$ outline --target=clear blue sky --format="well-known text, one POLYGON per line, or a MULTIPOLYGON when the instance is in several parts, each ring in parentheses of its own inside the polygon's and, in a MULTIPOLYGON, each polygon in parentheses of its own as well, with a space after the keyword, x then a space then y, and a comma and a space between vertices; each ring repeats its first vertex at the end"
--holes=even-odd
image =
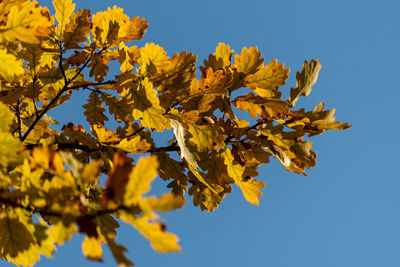
MULTIPOLYGON (((108 1, 102 0, 90 1, 74 0, 78 7, 99 11, 115 4, 123 8, 130 17, 138 15, 149 21, 148 32, 140 43, 155 42, 164 47, 169 55, 186 50, 199 55, 200 63, 213 51, 219 42, 225 42, 238 52, 244 47, 257 45, 266 61, 276 58, 292 69, 288 83, 283 89, 285 95, 295 83, 294 77, 305 59, 317 58, 321 59, 322 69, 318 81, 309 97, 298 103, 309 109, 324 100, 329 108, 337 108, 336 119, 350 122, 354 127, 344 132, 334 131, 314 138, 314 148, 318 154, 316 167, 306 177, 287 172, 276 160, 261 169, 259 177, 267 186, 259 208, 246 202, 238 188, 226 198, 218 210, 212 213, 203 212, 189 204, 179 211, 166 215, 168 229, 178 235, 183 249, 183 254, 160 254, 153 251, 147 242, 133 228, 122 226, 117 240, 129 249, 129 256, 139 267, 148 266, 201 267, 208 266, 337 267, 400 266, 400 176, 397 167, 400 147, 398 102, 400 98, 399 66, 400 58, 400 1, 341 0, 329 1, 314 0, 292 1, 218 0, 188 1, 108 1)), ((42 259, 37 266, 114 266, 115 262, 105 247, 105 263, 88 263, 81 252, 81 236, 75 236, 72 241, 59 248, 53 260, 42 259)), ((79 109, 82 104, 78 100, 71 105, 56 112, 63 122, 71 121, 71 109, 79 109)))

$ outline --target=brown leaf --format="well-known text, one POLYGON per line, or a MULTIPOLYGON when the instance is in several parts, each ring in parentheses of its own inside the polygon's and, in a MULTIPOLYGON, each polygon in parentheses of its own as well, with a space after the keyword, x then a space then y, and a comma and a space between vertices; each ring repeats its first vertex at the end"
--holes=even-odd
POLYGON ((129 180, 129 175, 132 169, 132 159, 125 155, 116 153, 115 152, 113 162, 113 167, 108 174, 108 178, 106 182, 106 188, 104 192, 103 191, 103 196, 102 201, 103 205, 114 205, 118 203, 124 196, 126 190, 126 186, 129 180))

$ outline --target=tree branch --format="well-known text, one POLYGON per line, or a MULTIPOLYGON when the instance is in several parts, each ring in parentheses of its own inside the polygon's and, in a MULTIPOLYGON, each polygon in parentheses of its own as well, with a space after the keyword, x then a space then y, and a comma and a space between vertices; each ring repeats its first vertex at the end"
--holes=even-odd
POLYGON ((114 84, 117 82, 113 80, 108 80, 110 81, 95 83, 89 83, 73 86, 68 87, 68 90, 73 89, 82 88, 86 88, 90 86, 105 85, 109 85, 114 84))
POLYGON ((18 128, 15 130, 18 130, 18 132, 20 140, 22 140, 21 123, 20 109, 19 108, 20 104, 20 100, 18 98, 15 110, 15 114, 17 118, 18 124, 18 128))
POLYGON ((59 98, 62 94, 68 90, 69 90, 68 85, 74 81, 88 64, 90 61, 93 54, 93 50, 91 54, 91 55, 80 68, 78 72, 74 75, 74 76, 71 80, 66 79, 65 73, 63 69, 61 60, 62 58, 62 53, 60 53, 60 60, 59 67, 60 67, 63 74, 65 83, 63 87, 52 100, 35 119, 28 129, 24 134, 21 140, 23 141, 27 138, 29 134, 40 120, 47 112, 50 108, 59 98))
MULTIPOLYGON (((94 149, 89 148, 87 145, 82 145, 78 143, 57 143, 58 147, 57 151, 58 150, 60 150, 75 149, 90 153, 100 151, 106 147, 108 146, 102 146, 98 148, 94 149)), ((171 146, 159 147, 154 147, 149 149, 149 150, 141 152, 139 153, 152 153, 165 152, 178 151, 181 149, 175 145, 169 145, 171 146)), ((39 147, 41 145, 39 144, 29 144, 24 146, 26 149, 31 150, 35 147, 39 147)), ((111 147, 109 148, 113 148, 115 147, 111 147)))
MULTIPOLYGON (((16 208, 20 208, 25 210, 29 212, 41 214, 39 215, 44 216, 64 217, 66 214, 61 213, 48 210, 40 208, 31 207, 23 205, 19 202, 13 199, 6 198, 2 197, 0 197, 0 203, 16 208)), ((101 216, 107 214, 111 214, 120 210, 132 210, 136 208, 134 207, 129 207, 124 205, 120 205, 113 209, 100 209, 93 212, 92 211, 87 213, 88 214, 83 214, 79 216, 72 216, 76 218, 74 219, 84 216, 92 217, 96 217, 101 216)))

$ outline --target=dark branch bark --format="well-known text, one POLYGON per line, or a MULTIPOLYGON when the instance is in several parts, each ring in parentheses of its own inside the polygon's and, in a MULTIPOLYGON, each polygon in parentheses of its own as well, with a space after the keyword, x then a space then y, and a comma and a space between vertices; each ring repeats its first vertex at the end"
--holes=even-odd
POLYGON ((73 89, 82 88, 86 88, 90 86, 105 85, 111 85, 116 83, 116 81, 112 80, 108 80, 110 81, 95 83, 89 83, 73 86, 68 87, 68 90, 73 89))
MULTIPOLYGON (((62 150, 73 149, 81 150, 89 153, 94 152, 100 151, 105 148, 108 146, 102 146, 98 148, 94 149, 89 148, 87 145, 83 145, 76 143, 58 143, 58 150, 62 150)), ((149 150, 141 152, 139 153, 152 153, 165 152, 180 151, 180 148, 174 145, 169 145, 171 146, 162 147, 158 147, 150 148, 149 150)), ((41 145, 39 144, 29 144, 25 146, 27 150, 28 149, 31 150, 35 147, 39 147, 41 145)))

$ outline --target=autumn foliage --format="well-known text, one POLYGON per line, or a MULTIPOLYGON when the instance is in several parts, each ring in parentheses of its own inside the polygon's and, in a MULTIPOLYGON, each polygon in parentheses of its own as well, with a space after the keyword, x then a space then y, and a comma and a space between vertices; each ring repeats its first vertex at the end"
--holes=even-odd
POLYGON ((310 112, 296 106, 300 97, 308 95, 317 79, 321 66, 319 60, 304 61, 301 72, 296 73, 296 86, 290 90, 290 97, 284 100, 279 89, 288 78, 289 69, 275 59, 266 64, 257 47, 244 48, 236 55, 229 45, 221 43, 197 70, 197 56, 185 51, 168 57, 163 48, 153 43, 138 47, 130 42, 142 38, 147 29, 148 22, 140 17, 129 18, 121 8, 115 7, 93 14, 87 9, 76 9, 71 0, 54 0, 55 15, 51 15, 47 7, 41 7, 36 1, 11 0, 0 2, 0 245, 0 257, 17 265, 34 265, 42 255, 52 257, 54 251, 74 234, 83 234, 82 252, 90 260, 102 260, 102 245, 107 245, 118 264, 128 266, 134 264, 123 254, 128 250, 116 241, 116 230, 121 222, 130 224, 142 234, 157 252, 179 252, 178 237, 167 231, 158 213, 181 208, 185 201, 184 195, 203 210, 213 211, 236 185, 250 204, 258 205, 265 184, 257 179, 257 168, 274 157, 289 171, 302 174, 316 164, 312 143, 304 139, 332 129, 341 130, 351 127, 346 123, 335 122, 334 110, 324 110, 324 102, 319 104, 310 112), (90 129, 67 121, 63 127, 53 127, 60 122, 48 115, 49 110, 55 109, 83 90, 90 91, 84 113, 90 129), (165 194, 160 197, 147 196, 154 178, 169 181, 165 194), (151 134, 170 130, 174 138, 163 146, 156 146, 151 134), (108 72, 111 61, 119 64, 120 72, 114 75, 108 72), (111 120, 120 127, 113 129, 107 126, 111 120), (196 72, 201 72, 201 77, 196 78, 196 72), (143 157, 131 156, 145 153, 143 157))

